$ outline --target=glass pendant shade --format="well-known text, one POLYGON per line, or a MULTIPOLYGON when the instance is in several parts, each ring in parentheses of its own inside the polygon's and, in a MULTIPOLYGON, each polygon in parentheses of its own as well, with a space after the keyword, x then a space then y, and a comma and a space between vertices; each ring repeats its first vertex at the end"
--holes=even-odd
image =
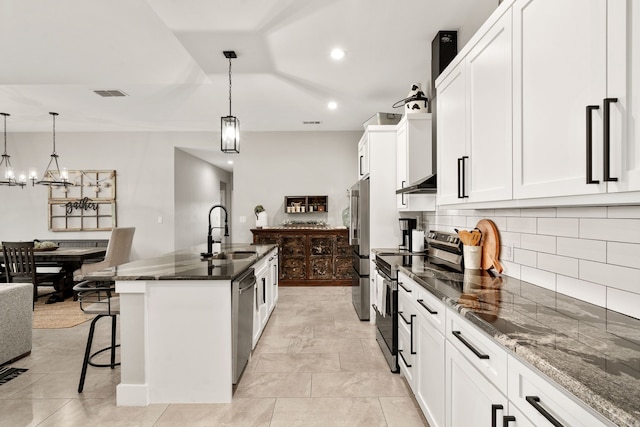
POLYGON ((228 116, 224 117, 221 117, 221 150, 226 153, 239 153, 239 121, 236 117, 232 116, 228 116))

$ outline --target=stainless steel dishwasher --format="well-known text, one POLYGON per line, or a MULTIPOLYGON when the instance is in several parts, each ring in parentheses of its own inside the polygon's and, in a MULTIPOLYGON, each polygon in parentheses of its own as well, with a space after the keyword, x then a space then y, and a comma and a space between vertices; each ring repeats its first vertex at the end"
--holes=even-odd
POLYGON ((252 268, 232 282, 232 351, 233 385, 237 383, 248 362, 252 346, 253 314, 253 298, 256 281, 254 271, 252 268))

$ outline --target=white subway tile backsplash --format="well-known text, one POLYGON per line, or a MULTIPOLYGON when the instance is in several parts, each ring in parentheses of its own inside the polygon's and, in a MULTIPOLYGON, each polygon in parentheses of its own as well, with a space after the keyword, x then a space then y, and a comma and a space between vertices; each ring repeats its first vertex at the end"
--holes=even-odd
POLYGON ((506 229, 507 231, 529 233, 536 233, 536 218, 507 217, 507 224, 506 229))
POLYGON ((640 293, 640 282, 638 279, 638 269, 618 266, 585 260, 579 260, 579 278, 585 280, 601 284, 618 289, 636 293, 640 293))
POLYGON ((571 237, 578 237, 579 221, 577 218, 538 218, 537 230, 538 234, 571 237))
POLYGON ((537 267, 537 252, 533 251, 516 248, 514 248, 514 261, 515 263, 531 267, 537 267))
POLYGON ((578 259, 544 253, 540 252, 537 256, 537 268, 571 277, 578 278, 578 265, 579 261, 578 259))
POLYGON ((640 318, 640 294, 636 293, 628 292, 612 288, 607 288, 607 308, 611 310, 619 312, 635 318, 640 318))
POLYGON ((607 289, 605 286, 590 282, 581 280, 574 278, 561 275, 558 275, 556 279, 556 290, 561 293, 593 304, 602 306, 607 296, 607 289))
POLYGON ((640 219, 587 219, 580 219, 580 230, 579 237, 583 238, 623 242, 640 243, 640 219))
POLYGON ((607 218, 607 207, 558 207, 557 210, 557 217, 586 218, 607 218))
POLYGON ((521 277, 521 265, 516 263, 505 261, 501 259, 502 260, 500 260, 504 269, 502 274, 512 277, 516 279, 520 279, 521 277))
POLYGON ((640 219, 640 206, 613 206, 607 208, 607 214, 608 218, 633 218, 640 219))
POLYGON ((607 263, 612 264, 636 268, 640 268, 640 244, 613 242, 607 242, 607 263))
POLYGON ((602 262, 606 262, 607 254, 607 247, 606 242, 598 240, 579 239, 575 238, 557 237, 557 247, 556 251, 558 255, 568 256, 576 258, 602 262))
POLYGON ((503 231, 499 228, 500 239, 503 246, 510 244, 516 248, 521 246, 520 241, 521 243, 521 234, 519 233, 515 233, 511 232, 503 231))
POLYGON ((522 234, 521 237, 520 247, 525 249, 542 252, 551 253, 556 253, 556 237, 552 236, 548 236, 532 234, 522 234))
POLYGON ((528 209, 521 209, 521 217, 537 217, 535 218, 544 217, 556 217, 556 208, 532 208, 528 209))
POLYGON ((537 269, 530 267, 525 266, 521 266, 521 280, 534 284, 541 287, 552 290, 556 291, 556 274, 550 272, 537 269))
POLYGON ((495 223, 500 233, 502 253, 503 274, 632 316, 640 319, 640 204, 636 206, 559 207, 543 208, 486 209, 441 210, 422 213, 429 229, 454 232, 454 228, 472 229, 480 219, 489 218, 495 223), (504 252, 507 246, 513 246, 513 261, 504 261, 504 252))

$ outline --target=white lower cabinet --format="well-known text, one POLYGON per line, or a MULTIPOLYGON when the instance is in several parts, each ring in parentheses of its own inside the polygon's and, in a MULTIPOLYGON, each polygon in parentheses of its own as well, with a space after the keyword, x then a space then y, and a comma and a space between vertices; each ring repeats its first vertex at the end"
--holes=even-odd
POLYGON ((440 427, 445 426, 445 337, 427 320, 425 315, 419 314, 417 318, 417 338, 418 346, 416 359, 418 368, 417 379, 417 386, 414 390, 416 399, 428 422, 430 427, 440 427))
POLYGON ((586 427, 613 426, 613 424, 560 389, 513 356, 508 356, 509 376, 508 395, 509 399, 522 415, 532 421, 530 425, 541 426, 567 426, 578 427, 582 426, 586 427))
POLYGON ((614 425, 578 399, 518 359, 453 309, 446 307, 444 303, 400 270, 398 277, 398 310, 400 314, 398 321, 398 329, 400 357, 398 362, 402 374, 406 379, 430 427, 461 427, 478 426, 507 427, 580 426, 601 427, 614 425))
POLYGON ((446 397, 446 426, 453 427, 486 426, 494 427, 503 424, 497 421, 502 419, 504 409, 509 407, 507 398, 484 376, 480 372, 474 364, 457 349, 451 342, 447 340, 446 347, 446 397))
POLYGON ((269 317, 275 306, 278 294, 278 275, 277 271, 278 261, 277 249, 275 249, 262 260, 254 265, 254 271, 256 278, 256 284, 254 290, 253 338, 252 341, 252 350, 256 346, 267 322, 269 317), (274 271, 274 258, 275 260, 275 274, 274 271))

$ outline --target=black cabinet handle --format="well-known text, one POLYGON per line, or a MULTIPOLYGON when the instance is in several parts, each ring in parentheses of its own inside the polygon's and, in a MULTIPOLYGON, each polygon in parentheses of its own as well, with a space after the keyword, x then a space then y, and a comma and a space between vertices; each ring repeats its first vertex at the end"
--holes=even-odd
POLYGON ((458 194, 457 196, 459 199, 464 197, 461 191, 461 175, 463 160, 462 158, 458 158, 457 161, 457 175, 458 179, 457 186, 458 194))
POLYGON ((502 410, 504 409, 503 405, 499 404, 492 404, 491 409, 491 427, 498 427, 497 424, 497 412, 498 410, 502 410))
POLYGON ((266 278, 262 278, 263 292, 263 304, 266 303, 266 278))
POLYGON ((416 315, 411 315, 411 320, 407 320, 403 314, 403 312, 399 311, 398 310, 398 314, 407 325, 411 325, 415 316, 416 315))
POLYGON ((510 422, 515 422, 517 417, 510 415, 503 417, 503 427, 508 427, 508 426, 510 422))
POLYGON ((402 285, 402 282, 398 282, 398 284, 402 289, 408 293, 410 293, 413 291, 407 288, 402 285))
POLYGON ((557 420, 546 410, 540 405, 540 398, 537 396, 526 396, 526 401, 532 406, 545 418, 553 425, 557 427, 565 427, 557 420))
POLYGON ((403 355, 403 350, 398 350, 398 354, 399 354, 403 362, 407 368, 409 368, 413 366, 409 364, 408 364, 404 356, 403 355))
MULTIPOLYGON (((405 194, 403 193, 401 193, 401 202, 402 206, 406 206, 405 199, 404 201, 405 194)), ((401 188, 404 188, 407 181, 403 180, 401 186, 401 188)))
POLYGON ((462 159, 462 198, 466 198, 470 197, 466 194, 466 180, 465 165, 466 161, 465 160, 469 158, 468 156, 464 156, 460 159, 462 159))
POLYGON ((592 119, 592 112, 601 108, 597 105, 590 105, 586 107, 586 184, 599 184, 600 180, 593 180, 592 159, 593 152, 592 119))
POLYGON ((431 309, 426 305, 424 303, 422 299, 418 299, 417 302, 426 309, 429 313, 429 314, 436 315, 438 312, 431 309))
POLYGON ((361 155, 359 158, 359 175, 362 176, 363 174, 362 170, 363 172, 362 161, 364 156, 361 155))
POLYGON ((604 140, 603 173, 604 176, 603 181, 608 182, 613 182, 618 181, 618 178, 610 176, 610 104, 618 101, 618 98, 605 98, 603 101, 603 123, 604 135, 603 142, 604 140))
POLYGON ((477 356, 478 358, 483 359, 489 359, 490 355, 484 354, 479 351, 464 338, 462 336, 460 331, 452 331, 452 334, 459 340, 477 356))

